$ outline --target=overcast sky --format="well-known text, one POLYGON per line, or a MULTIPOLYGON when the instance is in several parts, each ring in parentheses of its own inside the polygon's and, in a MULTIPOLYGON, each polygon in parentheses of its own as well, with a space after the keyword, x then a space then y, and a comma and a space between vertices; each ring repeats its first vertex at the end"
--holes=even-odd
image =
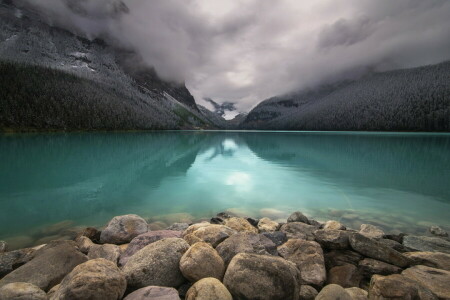
POLYGON ((313 87, 330 80, 336 80, 365 69, 385 70, 431 64, 450 59, 450 0, 317 0, 311 1, 287 0, 27 0, 34 4, 38 3, 46 12, 67 25, 75 27, 91 38, 108 35, 110 39, 134 49, 141 54, 147 64, 155 67, 159 75, 167 79, 184 81, 198 103, 203 104, 202 97, 209 97, 219 102, 228 101, 235 102, 239 111, 247 111, 259 102, 269 97, 304 88, 313 87))

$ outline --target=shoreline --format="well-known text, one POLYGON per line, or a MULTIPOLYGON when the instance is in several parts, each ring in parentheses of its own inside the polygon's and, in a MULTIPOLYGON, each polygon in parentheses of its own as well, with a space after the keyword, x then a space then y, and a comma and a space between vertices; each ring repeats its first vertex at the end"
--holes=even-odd
POLYGON ((228 213, 220 213, 206 221, 194 223, 174 223, 165 229, 151 230, 146 220, 136 215, 115 216, 101 231, 90 226, 79 232, 74 240, 56 240, 40 246, 9 251, 7 243, 0 241, 0 299, 18 299, 26 294, 31 299, 175 299, 339 299, 399 299, 445 299, 450 297, 450 240, 447 232, 437 226, 432 226, 428 236, 410 235, 406 233, 388 234, 375 225, 362 224, 359 230, 350 229, 340 222, 332 220, 322 223, 309 218, 299 212, 293 212, 285 222, 277 222, 265 217, 258 219, 234 216, 228 213))

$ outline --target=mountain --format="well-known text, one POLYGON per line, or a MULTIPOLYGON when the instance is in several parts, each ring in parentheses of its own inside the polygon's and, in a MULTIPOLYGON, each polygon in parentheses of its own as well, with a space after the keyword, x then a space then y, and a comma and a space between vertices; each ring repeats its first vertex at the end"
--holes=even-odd
POLYGON ((160 79, 152 68, 144 67, 139 56, 131 51, 114 47, 101 40, 91 41, 60 28, 48 25, 39 14, 28 8, 14 5, 12 1, 0 1, 0 99, 0 130, 72 130, 183 129, 217 128, 199 112, 194 99, 184 85, 160 79))
POLYGON ((213 112, 218 115, 224 118, 227 116, 227 112, 235 112, 236 110, 235 104, 231 102, 224 102, 221 104, 219 104, 210 98, 204 98, 205 101, 211 104, 213 108, 213 112))
POLYGON ((305 90, 271 98, 264 101, 257 105, 240 125, 240 129, 291 130, 339 130, 396 131, 450 131, 450 62, 444 62, 439 64, 415 68, 368 74, 357 80, 345 81, 336 84, 322 86, 315 89, 305 90))

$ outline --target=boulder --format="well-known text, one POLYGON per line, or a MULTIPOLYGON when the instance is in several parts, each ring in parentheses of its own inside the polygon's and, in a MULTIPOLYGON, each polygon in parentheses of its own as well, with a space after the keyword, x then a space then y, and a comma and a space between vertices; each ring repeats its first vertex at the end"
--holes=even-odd
POLYGON ((59 287, 50 300, 82 300, 86 299, 99 300, 106 299, 111 300, 118 299, 122 299, 126 289, 127 283, 124 275, 114 263, 108 260, 102 258, 98 258, 86 262, 75 267, 62 281, 59 287))
POLYGON ((363 257, 359 253, 349 250, 333 250, 323 255, 325 256, 325 260, 326 268, 330 269, 335 266, 341 266, 347 264, 359 265, 358 264, 358 263, 363 257))
POLYGON ((389 247, 370 238, 368 238, 358 233, 351 234, 349 239, 351 247, 356 251, 365 256, 386 262, 400 267, 404 267, 408 266, 410 262, 407 258, 397 251, 389 247))
POLYGON ((345 288, 354 287, 358 287, 360 282, 362 278, 362 274, 360 272, 357 267, 351 264, 345 264, 347 265, 333 267, 328 271, 327 282, 329 284, 337 284, 345 288))
POLYGON ((323 229, 328 230, 346 230, 346 227, 338 221, 330 220, 324 224, 323 229))
POLYGON ((417 251, 441 252, 445 253, 450 254, 450 242, 441 238, 436 237, 418 236, 408 235, 403 238, 403 245, 417 251))
POLYGON ((327 230, 321 229, 323 230, 316 230, 314 233, 315 239, 323 248, 328 249, 345 249, 349 248, 349 232, 341 230, 327 230))
POLYGON ((182 232, 186 230, 189 226, 189 224, 187 223, 175 223, 165 229, 167 230, 178 231, 182 232))
POLYGON ((224 225, 238 232, 245 232, 258 233, 258 229, 250 224, 245 218, 236 217, 232 217, 224 220, 224 225))
POLYGON ((38 287, 32 284, 28 283, 20 282, 12 283, 7 284, 0 288, 0 300, 47 300, 48 298, 46 293, 38 287))
POLYGON ((326 277, 326 273, 323 253, 322 249, 318 243, 313 241, 308 241, 296 239, 290 239, 284 244, 278 247, 278 251, 281 257, 282 257, 289 261, 294 263, 300 271, 301 279, 301 284, 310 284, 314 286, 321 286, 325 281, 326 277))
POLYGON ((193 234, 188 234, 182 238, 188 243, 188 244, 192 246, 194 244, 199 242, 203 242, 203 240, 193 234))
POLYGON ((394 265, 389 264, 384 262, 369 258, 365 258, 359 262, 359 267, 361 270, 364 276, 369 278, 373 275, 375 274, 382 275, 389 275, 399 273, 403 270, 402 269, 394 265))
POLYGON ((259 232, 273 232, 279 229, 280 225, 276 222, 271 220, 272 219, 266 218, 265 217, 260 219, 257 225, 259 232))
POLYGON ((299 300, 314 300, 317 295, 318 295, 318 291, 314 288, 312 286, 306 285, 301 285, 300 289, 299 300))
POLYGON ((0 253, 2 253, 8 251, 8 244, 4 241, 0 241, 0 253))
POLYGON ((232 259, 226 271, 223 282, 227 288, 236 299, 285 300, 297 300, 299 296, 299 271, 294 264, 279 257, 244 253, 240 253, 232 259))
POLYGON ((132 256, 137 252, 146 246, 157 241, 167 238, 180 238, 182 233, 178 231, 166 230, 160 230, 156 231, 152 231, 139 235, 132 239, 125 251, 120 255, 119 262, 119 266, 123 266, 127 263, 128 259, 132 256))
POLYGON ((402 275, 406 277, 411 279, 429 290, 440 299, 450 299, 450 271, 443 270, 429 267, 421 265, 417 265, 407 269, 402 272, 402 275))
POLYGON ((135 237, 148 231, 147 222, 142 218, 138 216, 133 214, 128 215, 116 216, 108 223, 106 228, 101 232, 100 239, 100 243, 121 244, 128 243, 135 237))
POLYGON ((124 300, 180 300, 180 298, 177 290, 173 288, 156 286, 149 286, 137 290, 131 293, 124 298, 124 300))
POLYGON ((440 227, 438 226, 431 226, 429 229, 430 233, 437 236, 444 237, 448 237, 448 233, 440 227))
POLYGON ((128 287, 132 289, 136 289, 148 286, 156 286, 177 287, 182 284, 185 280, 179 268, 180 259, 184 253, 188 250, 189 246, 182 238, 167 238, 153 243, 146 246, 131 257, 122 269, 127 279, 128 287))
POLYGON ((437 252, 408 252, 403 254, 410 259, 414 265, 420 264, 421 265, 425 265, 431 267, 445 270, 450 271, 450 254, 443 253, 437 252))
POLYGON ((359 233, 369 238, 376 239, 381 239, 385 235, 384 231, 380 228, 376 226, 369 224, 363 224, 360 226, 360 230, 359 233))
POLYGON ((91 246, 94 245, 95 245, 88 237, 84 236, 81 235, 76 238, 75 241, 77 245, 77 246, 82 253, 86 254, 88 253, 91 246))
POLYGON ((95 243, 99 243, 100 242, 100 238, 101 232, 95 228, 93 227, 88 227, 81 231, 77 237, 84 236, 88 238, 93 242, 95 243))
POLYGON ((119 246, 111 244, 107 244, 99 245, 95 244, 91 246, 88 254, 88 258, 91 259, 103 258, 112 262, 117 265, 118 260, 121 253, 120 248, 119 246))
POLYGON ((259 219, 255 219, 251 217, 245 217, 245 218, 252 226, 257 227, 258 223, 259 223, 259 219))
POLYGON ((280 246, 281 245, 287 241, 287 237, 285 233, 283 232, 278 231, 274 232, 263 232, 262 235, 266 237, 272 241, 276 246, 280 246))
POLYGON ((33 258, 33 254, 36 250, 29 248, 25 248, 23 249, 17 250, 1 253, 0 254, 0 278, 1 278, 19 267, 29 261, 33 258))
POLYGON ((233 300, 232 296, 225 286, 218 280, 215 278, 205 278, 196 282, 187 292, 185 299, 188 300, 233 300))
POLYGON ((413 251, 413 249, 411 249, 394 240, 390 239, 382 238, 381 239, 377 239, 377 241, 397 251, 402 253, 405 252, 413 251))
POLYGON ((353 300, 367 300, 368 298, 368 292, 360 288, 356 287, 352 287, 350 288, 346 288, 345 291, 350 295, 353 300))
POLYGON ((301 222, 306 224, 310 224, 310 223, 307 217, 300 212, 301 211, 296 211, 289 216, 287 220, 288 223, 293 222, 301 222))
POLYGON ((419 287, 417 283, 402 275, 398 274, 394 274, 388 276, 374 275, 370 281, 369 294, 369 299, 411 299, 432 300, 437 299, 426 289, 419 287))
POLYGON ((249 253, 269 255, 278 255, 277 249, 275 244, 271 240, 260 234, 250 233, 237 233, 219 244, 216 248, 217 251, 224 261, 225 265, 229 264, 233 257, 239 253, 249 253))
POLYGON ((214 248, 212 248, 208 243, 200 242, 191 246, 182 256, 180 262, 180 269, 184 277, 190 281, 195 282, 201 279, 210 277, 222 280, 225 270, 224 261, 214 248))
POLYGON ((283 224, 280 229, 280 231, 285 233, 288 239, 300 239, 313 241, 315 238, 313 233, 317 228, 313 226, 300 222, 288 222, 290 223, 283 224))
POLYGON ((334 284, 329 284, 322 289, 315 299, 316 300, 353 300, 349 293, 342 287, 340 285, 334 284))
POLYGON ((47 293, 47 295, 48 299, 52 299, 52 298, 55 294, 59 288, 60 286, 60 284, 56 285, 50 289, 47 293))
POLYGON ((13 271, 0 280, 0 286, 1 286, 14 282, 27 282, 35 285, 46 292, 55 285, 59 283, 62 279, 78 265, 87 261, 87 257, 80 252, 73 241, 62 241, 60 242, 52 242, 44 247, 36 251, 32 260, 13 271))
POLYGON ((234 234, 238 232, 237 231, 226 226, 222 225, 213 224, 205 223, 198 224, 192 225, 182 234, 183 238, 187 238, 189 234, 193 234, 190 236, 190 240, 194 239, 192 238, 199 239, 194 242, 203 241, 211 244, 214 248, 220 243, 234 234), (192 226, 199 225, 196 227, 192 226))

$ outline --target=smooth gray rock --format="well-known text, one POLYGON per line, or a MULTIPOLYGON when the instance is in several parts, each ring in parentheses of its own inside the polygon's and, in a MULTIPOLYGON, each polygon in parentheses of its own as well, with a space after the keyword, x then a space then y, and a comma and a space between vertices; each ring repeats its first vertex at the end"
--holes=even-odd
POLYGON ((450 271, 450 254, 443 253, 437 252, 408 252, 403 254, 410 259, 414 265, 425 265, 431 267, 445 270, 450 271))
POLYGON ((187 291, 185 299, 186 300, 233 300, 232 296, 228 290, 218 279, 214 278, 205 278, 198 281, 187 291))
POLYGON ((124 253, 120 255, 119 262, 119 266, 124 266, 127 262, 131 256, 132 256, 141 249, 150 244, 163 239, 168 238, 180 238, 182 233, 180 231, 166 230, 160 230, 156 231, 151 231, 140 235, 132 239, 124 253))
POLYGON ((436 237, 418 236, 408 235, 403 238, 403 245, 412 249, 419 251, 441 252, 450 254, 450 242, 441 238, 436 237))
POLYGON ((418 265, 407 269, 402 272, 402 275, 416 282, 420 285, 428 289, 435 295, 440 299, 450 299, 450 271, 443 270, 420 265, 418 265))
POLYGON ((127 283, 124 275, 114 263, 108 260, 100 258, 94 259, 79 265, 72 270, 62 281, 59 287, 50 300, 87 300, 85 299, 100 300, 104 299, 113 300, 122 299, 126 289, 127 283))
POLYGON ((284 244, 278 247, 278 251, 281 257, 295 264, 300 271, 301 279, 301 284, 308 284, 316 286, 320 286, 326 281, 326 272, 323 253, 322 249, 318 243, 313 241, 308 241, 296 239, 290 239, 284 244))
POLYGON ((186 230, 189 226, 189 224, 187 223, 175 223, 165 229, 167 230, 178 231, 182 232, 186 230))
POLYGON ((173 288, 156 286, 149 286, 137 290, 131 293, 124 298, 124 300, 180 300, 180 298, 177 290, 173 288))
POLYGON ((287 220, 288 223, 293 222, 301 222, 306 224, 310 224, 309 219, 299 211, 296 211, 289 216, 287 220))
POLYGON ((0 278, 1 278, 19 267, 29 261, 33 258, 33 254, 36 250, 29 248, 17 250, 1 253, 0 254, 0 278))
POLYGON ((189 246, 186 241, 180 238, 167 238, 153 243, 146 246, 133 255, 122 269, 127 279, 128 287, 132 289, 136 289, 148 286, 156 286, 177 287, 181 285, 185 280, 179 268, 180 259, 184 253, 188 250, 189 246))
POLYGON ((285 233, 288 239, 300 239, 314 241, 315 237, 313 233, 317 228, 313 226, 300 222, 288 222, 290 223, 283 224, 280 229, 280 231, 285 233))
POLYGON ((315 299, 316 300, 353 300, 349 293, 342 287, 336 284, 329 284, 322 289, 315 299))
POLYGON ((294 264, 279 257, 244 253, 240 253, 232 259, 226 271, 223 283, 231 293, 235 299, 249 299, 272 300, 298 300, 300 290, 299 283, 299 271, 294 264))
POLYGON ((91 259, 103 258, 108 260, 112 262, 117 265, 118 260, 121 253, 120 248, 119 246, 111 244, 107 244, 99 245, 95 244, 90 247, 88 255, 88 258, 91 259))
POLYGON ((431 226, 429 229, 430 233, 436 236, 444 237, 448 237, 448 233, 445 230, 438 226, 431 226))
POLYGON ((376 226, 369 224, 363 224, 360 227, 360 229, 359 233, 369 238, 376 239, 382 239, 385 234, 383 230, 377 226, 376 226))
POLYGON ((275 244, 269 239, 262 234, 250 233, 238 233, 233 235, 218 245, 216 248, 217 251, 222 258, 226 266, 229 264, 233 257, 239 253, 249 253, 269 255, 278 255, 277 249, 275 244))
POLYGON ((100 243, 119 244, 123 244, 128 243, 135 237, 148 231, 148 225, 146 221, 142 218, 138 216, 133 214, 128 215, 116 216, 108 223, 106 228, 101 232, 100 239, 100 243))
POLYGON ((400 267, 404 267, 408 266, 410 262, 407 258, 397 251, 385 245, 374 240, 375 239, 368 238, 358 233, 352 233, 349 238, 350 244, 353 249, 363 255, 368 257, 386 262, 400 267))
POLYGON ((0 286, 1 286, 14 282, 27 282, 35 285, 45 291, 47 291, 59 282, 78 265, 84 262, 89 258, 80 252, 73 241, 62 241, 60 242, 52 242, 34 253, 34 258, 29 262, 13 271, 0 280, 0 286))
POLYGON ((349 232, 341 230, 327 230, 321 229, 323 230, 316 230, 314 233, 315 239, 323 248, 328 249, 345 249, 349 248, 349 232))
POLYGON ((360 282, 362 278, 362 275, 359 269, 355 266, 351 264, 345 264, 347 265, 333 267, 328 271, 327 282, 329 284, 337 284, 345 288, 354 287, 359 287, 360 282))
POLYGON ((222 280, 225 270, 225 265, 222 258, 212 246, 204 242, 198 242, 191 246, 182 256, 180 262, 180 269, 184 277, 190 281, 195 282, 201 279, 211 277, 222 280))
POLYGON ((32 284, 28 283, 20 282, 10 283, 0 288, 0 300, 47 300, 48 298, 46 293, 38 287, 32 284))
POLYGON ((283 232, 278 231, 274 232, 265 232, 261 234, 266 237, 272 241, 276 246, 280 246, 281 245, 287 241, 287 237, 285 233, 283 232))
POLYGON ((402 269, 394 265, 390 264, 377 260, 369 258, 365 258, 359 262, 359 267, 361 270, 364 276, 369 278, 373 275, 375 274, 382 275, 389 275, 399 273, 403 270, 402 269))
POLYGON ((314 300, 317 295, 318 295, 318 291, 314 288, 312 286, 306 285, 301 285, 300 289, 299 300, 314 300))

